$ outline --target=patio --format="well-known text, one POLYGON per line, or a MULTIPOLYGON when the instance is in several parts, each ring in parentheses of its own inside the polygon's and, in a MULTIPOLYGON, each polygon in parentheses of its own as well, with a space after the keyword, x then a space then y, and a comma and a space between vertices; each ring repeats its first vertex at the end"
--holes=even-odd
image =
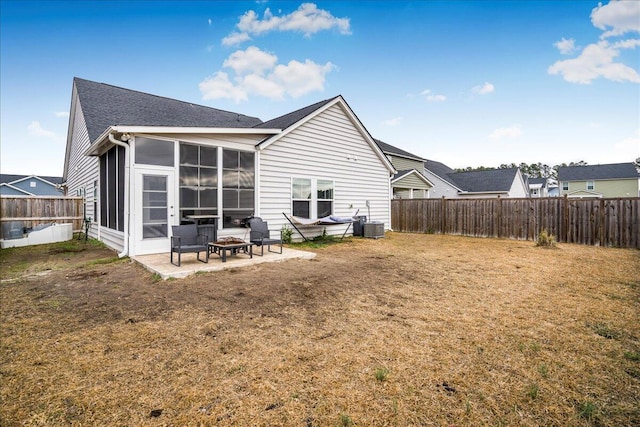
POLYGON ((170 263, 170 257, 169 253, 135 256, 131 258, 140 264, 148 270, 158 275, 164 280, 171 278, 184 278, 190 275, 200 272, 208 272, 219 271, 256 265, 264 263, 275 262, 280 262, 292 259, 313 259, 316 254, 304 251, 286 248, 283 247, 283 254, 268 252, 265 248, 264 256, 255 255, 255 246, 253 258, 245 254, 241 254, 228 257, 226 262, 223 263, 219 256, 215 254, 211 254, 208 263, 204 263, 197 260, 195 253, 182 254, 181 266, 178 267, 170 263))

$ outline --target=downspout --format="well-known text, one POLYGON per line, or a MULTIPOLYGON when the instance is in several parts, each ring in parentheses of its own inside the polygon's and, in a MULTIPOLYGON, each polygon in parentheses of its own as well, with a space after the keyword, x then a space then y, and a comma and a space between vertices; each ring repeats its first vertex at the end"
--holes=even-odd
POLYGON ((125 202, 124 211, 124 216, 125 220, 124 227, 124 239, 123 250, 118 255, 119 259, 129 255, 129 227, 130 217, 129 219, 130 212, 129 183, 130 179, 129 176, 130 172, 129 157, 129 144, 116 140, 111 132, 108 136, 110 142, 125 149, 125 163, 124 186, 124 198, 125 202))

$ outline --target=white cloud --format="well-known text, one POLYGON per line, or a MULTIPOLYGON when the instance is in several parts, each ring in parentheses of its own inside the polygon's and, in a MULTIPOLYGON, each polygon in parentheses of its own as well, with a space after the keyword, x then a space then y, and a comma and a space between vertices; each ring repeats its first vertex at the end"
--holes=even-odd
POLYGON ((68 118, 69 116, 69 112, 67 111, 59 111, 54 113, 56 117, 63 118, 68 118))
POLYGON ((265 97, 271 99, 283 99, 285 92, 285 87, 272 79, 255 74, 251 74, 242 78, 239 85, 245 93, 265 97))
POLYGON ((256 36, 265 34, 274 31, 286 31, 301 32, 307 37, 318 32, 335 28, 342 34, 348 35, 351 34, 349 18, 337 18, 327 11, 322 9, 318 9, 316 5, 312 3, 303 3, 298 9, 289 14, 279 16, 273 15, 269 8, 266 9, 261 20, 255 11, 251 10, 246 12, 241 16, 237 25, 239 32, 235 32, 224 38, 222 42, 225 45, 233 45, 249 40, 251 35, 256 36))
MULTIPOLYGON (((589 84, 595 79, 600 78, 620 82, 627 82, 640 83, 640 76, 638 69, 620 62, 613 61, 620 55, 620 49, 633 49, 640 46, 640 39, 632 39, 609 42, 606 38, 624 35, 631 32, 640 33, 640 1, 625 1, 613 0, 604 6, 601 2, 591 12, 591 22, 595 27, 604 31, 601 35, 599 42, 589 44, 582 50, 577 58, 557 61, 548 68, 548 74, 561 74, 565 80, 572 83, 589 84)), ((577 50, 574 39, 563 39, 553 44, 563 54, 571 54, 577 50)))
POLYGON ((626 39, 628 40, 623 40, 616 42, 612 45, 613 48, 620 49, 632 49, 636 47, 640 46, 640 39, 626 39))
POLYGON ((514 125, 510 127, 508 127, 495 129, 489 136, 490 139, 515 138, 520 137, 523 133, 519 125, 514 125))
POLYGON ((27 127, 28 134, 35 137, 40 138, 48 139, 52 140, 56 142, 60 142, 64 140, 55 133, 55 132, 44 129, 41 125, 39 121, 32 121, 27 127))
POLYGON ((479 85, 472 88, 472 92, 482 95, 491 93, 495 91, 495 89, 494 85, 486 81, 483 85, 479 85))
POLYGON ((298 97, 310 92, 323 90, 325 81, 325 75, 332 70, 335 66, 329 62, 324 65, 317 64, 307 59, 304 63, 293 60, 286 65, 277 65, 274 71, 273 76, 274 80, 280 82, 285 89, 287 93, 293 97, 298 97))
POLYGON ((604 38, 614 36, 619 36, 629 32, 640 32, 640 2, 636 1, 617 1, 613 0, 606 5, 599 3, 597 7, 592 10, 591 17, 591 21, 595 27, 603 30, 611 29, 603 33, 600 38, 604 38))
POLYGON ((636 83, 640 83, 640 74, 634 69, 624 64, 613 61, 620 54, 619 49, 636 46, 638 44, 629 41, 619 42, 612 45, 604 39, 595 44, 591 44, 586 47, 577 58, 558 61, 548 68, 548 74, 561 74, 565 80, 572 83, 589 84, 595 79, 601 77, 610 80, 621 82, 627 81, 636 83))
POLYGON ((446 100, 446 96, 439 94, 433 94, 431 90, 427 89, 423 91, 422 90, 421 94, 427 101, 432 102, 442 102, 446 100))
POLYGON ((237 74, 252 74, 263 75, 265 71, 273 68, 277 62, 277 57, 254 46, 252 46, 243 51, 239 50, 231 54, 223 63, 223 67, 231 68, 237 74))
POLYGON ((212 99, 219 99, 224 98, 233 100, 237 103, 248 99, 246 91, 240 86, 236 86, 228 79, 228 74, 221 71, 219 71, 199 83, 199 88, 205 100, 212 99))
POLYGON ((567 55, 571 54, 576 51, 575 40, 573 39, 565 39, 564 37, 559 41, 557 41, 554 45, 560 52, 561 53, 567 55))
POLYGON ((224 61, 223 66, 233 71, 233 78, 223 71, 219 71, 208 77, 200 83, 199 87, 204 99, 218 99, 222 98, 231 99, 237 102, 246 101, 250 95, 262 96, 272 99, 281 99, 286 95, 293 97, 298 97, 314 91, 323 91, 327 74, 336 68, 330 61, 323 65, 307 59, 303 62, 293 60, 286 64, 277 64, 277 56, 253 46, 244 50, 240 50, 233 53, 224 61))
POLYGON ((212 21, 209 17, 208 21, 208 25, 211 26, 212 25, 212 21))
POLYGON ((404 119, 403 117, 396 117, 382 121, 382 125, 392 127, 399 125, 404 119))
POLYGON ((231 46, 236 45, 248 40, 251 40, 251 37, 246 33, 245 33, 234 32, 229 35, 223 38, 222 40, 222 44, 226 46, 231 46))

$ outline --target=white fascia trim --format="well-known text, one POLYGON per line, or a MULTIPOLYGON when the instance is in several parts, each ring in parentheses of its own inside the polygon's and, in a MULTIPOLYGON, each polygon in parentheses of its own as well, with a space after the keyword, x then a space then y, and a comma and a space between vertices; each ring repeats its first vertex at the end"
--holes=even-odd
POLYGON ((36 175, 30 175, 23 178, 16 180, 15 180, 8 184, 14 184, 25 181, 31 179, 36 179, 43 183, 48 184, 54 187, 57 185, 53 183, 36 175))
POLYGON ((14 186, 9 183, 0 183, 0 187, 7 187, 19 192, 24 193, 25 196, 35 196, 35 194, 28 192, 20 188, 14 186))
POLYGON ((393 157, 397 157, 415 161, 418 161, 423 163, 427 160, 426 159, 399 154, 388 151, 385 152, 383 151, 385 154, 393 157))
POLYGON ((281 129, 259 128, 232 128, 210 127, 177 127, 155 126, 110 126, 111 132, 105 132, 102 136, 108 133, 135 133, 158 134, 245 134, 258 135, 262 134, 266 135, 277 134, 281 132, 281 129))
POLYGON ((149 134, 207 134, 268 135, 277 134, 282 130, 269 128, 260 129, 254 128, 225 128, 203 127, 175 127, 153 126, 110 126, 95 140, 83 154, 86 156, 95 156, 100 154, 101 150, 104 145, 110 144, 108 137, 109 134, 120 133, 127 133, 134 134, 138 133, 149 134))
POLYGON ((341 105, 343 110, 360 133, 378 156, 388 170, 391 176, 397 172, 387 157, 375 142, 373 138, 348 105, 342 96, 340 95, 334 99, 297 122, 286 129, 271 137, 259 143, 256 147, 258 151, 262 151, 275 142, 286 135, 330 108, 337 104, 341 105))
POLYGON ((413 175, 417 175, 424 183, 430 185, 432 188, 434 185, 430 180, 421 173, 415 169, 412 169, 411 171, 406 174, 392 180, 391 182, 394 183, 403 179, 413 174, 413 175))
POLYGON ((334 99, 323 106, 304 117, 300 120, 277 134, 262 141, 256 145, 257 151, 261 151, 281 138, 288 134, 301 125, 307 122, 313 118, 326 110, 340 101, 341 97, 338 96, 334 99))

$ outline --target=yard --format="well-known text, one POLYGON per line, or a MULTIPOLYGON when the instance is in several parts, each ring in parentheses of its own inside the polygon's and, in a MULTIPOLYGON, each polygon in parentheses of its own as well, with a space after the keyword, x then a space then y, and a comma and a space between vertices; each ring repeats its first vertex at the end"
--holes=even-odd
POLYGON ((314 260, 297 260, 193 276, 182 280, 161 281, 135 263, 117 259, 114 252, 83 241, 1 251, 0 318, 0 425, 138 425, 301 426, 625 426, 640 425, 640 251, 561 244, 555 249, 537 247, 531 242, 421 234, 388 233, 384 240, 355 239, 311 250, 318 253, 314 260))

